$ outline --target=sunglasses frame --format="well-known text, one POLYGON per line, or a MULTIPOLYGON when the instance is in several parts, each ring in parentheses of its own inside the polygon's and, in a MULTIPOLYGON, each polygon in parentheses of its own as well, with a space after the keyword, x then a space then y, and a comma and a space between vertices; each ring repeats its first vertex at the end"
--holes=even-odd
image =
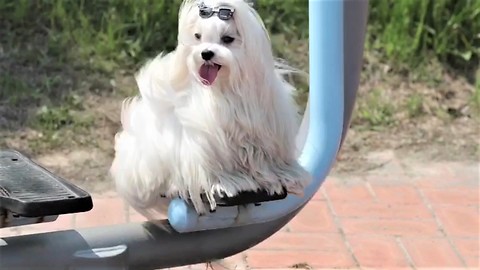
POLYGON ((217 14, 217 17, 222 20, 228 20, 232 18, 235 10, 231 7, 229 6, 225 6, 209 7, 204 4, 204 3, 200 3, 202 4, 198 5, 199 9, 199 16, 202 18, 209 18, 213 16, 215 14, 217 14))

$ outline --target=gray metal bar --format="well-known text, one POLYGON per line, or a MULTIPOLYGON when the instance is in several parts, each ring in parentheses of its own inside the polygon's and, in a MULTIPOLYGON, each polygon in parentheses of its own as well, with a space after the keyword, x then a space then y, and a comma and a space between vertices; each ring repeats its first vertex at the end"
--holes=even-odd
POLYGON ((154 269, 172 267, 200 263, 227 257, 243 251, 257 244, 270 236, 284 226, 289 220, 295 216, 296 212, 281 219, 266 223, 234 228, 180 234, 174 232, 170 233, 150 223, 138 223, 74 230, 62 231, 32 235, 4 238, 3 247, 0 239, 0 268, 16 270, 23 269, 106 269, 106 265, 111 269, 154 269), (97 248, 97 253, 91 251, 97 248))
POLYGON ((344 3, 344 67, 345 85, 344 98, 345 102, 344 106, 344 125, 341 143, 342 145, 344 141, 349 128, 360 80, 360 77, 363 61, 364 44, 366 28, 368 17, 368 0, 346 0, 344 3))

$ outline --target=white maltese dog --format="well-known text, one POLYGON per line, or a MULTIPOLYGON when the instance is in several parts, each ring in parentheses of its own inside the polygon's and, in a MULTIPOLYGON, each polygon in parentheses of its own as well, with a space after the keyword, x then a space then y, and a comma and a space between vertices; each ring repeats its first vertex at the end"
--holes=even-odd
POLYGON ((119 192, 133 208, 148 217, 158 212, 165 213, 170 200, 176 196, 190 201, 197 212, 203 214, 216 208, 215 196, 233 197, 243 191, 266 190, 270 195, 285 192, 301 196, 305 187, 310 182, 310 176, 296 161, 295 137, 299 124, 299 116, 293 96, 294 89, 282 76, 293 70, 276 62, 272 54, 270 39, 262 21, 255 10, 243 0, 209 0, 199 1, 185 0, 180 8, 178 46, 172 53, 161 54, 144 65, 136 76, 140 95, 125 101, 122 106, 121 121, 123 130, 115 136, 115 157, 110 171, 119 192))

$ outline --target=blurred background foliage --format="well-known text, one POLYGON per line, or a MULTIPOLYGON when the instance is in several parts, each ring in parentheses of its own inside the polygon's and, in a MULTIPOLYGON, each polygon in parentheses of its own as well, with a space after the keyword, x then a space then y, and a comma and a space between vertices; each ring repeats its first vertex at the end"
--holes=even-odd
MULTIPOLYGON (((39 35, 43 36, 46 43, 44 54, 64 60, 70 58, 87 66, 110 70, 117 66, 135 63, 161 50, 171 50, 175 46, 177 30, 177 14, 180 0, 36 0, 0 0, 0 22, 2 26, 1 44, 13 46, 31 41, 35 45, 34 39, 39 35)), ((399 66, 403 65, 416 66, 429 60, 428 54, 458 69, 472 68, 478 62, 480 43, 480 1, 470 0, 371 0, 370 9, 367 49, 378 51, 385 60, 399 66)), ((308 0, 259 0, 257 8, 273 36, 281 35, 281 40, 308 40, 308 0)), ((278 53, 287 53, 294 48, 276 45, 278 53)))

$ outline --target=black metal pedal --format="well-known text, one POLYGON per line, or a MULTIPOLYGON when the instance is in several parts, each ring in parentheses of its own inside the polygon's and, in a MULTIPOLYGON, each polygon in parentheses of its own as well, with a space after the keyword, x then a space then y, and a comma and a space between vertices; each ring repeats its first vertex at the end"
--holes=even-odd
POLYGON ((71 183, 55 175, 20 153, 12 150, 0 150, 0 211, 5 212, 9 212, 22 217, 40 217, 51 216, 90 211, 93 207, 93 203, 90 194, 71 183))
MULTIPOLYGON (((276 194, 270 195, 267 191, 263 190, 255 191, 246 191, 242 192, 235 196, 231 197, 216 195, 214 197, 218 206, 225 207, 231 206, 251 204, 255 204, 255 205, 270 201, 281 200, 286 198, 288 194, 285 187, 281 194, 276 194)), ((203 199, 204 202, 208 202, 205 196, 203 199)))

